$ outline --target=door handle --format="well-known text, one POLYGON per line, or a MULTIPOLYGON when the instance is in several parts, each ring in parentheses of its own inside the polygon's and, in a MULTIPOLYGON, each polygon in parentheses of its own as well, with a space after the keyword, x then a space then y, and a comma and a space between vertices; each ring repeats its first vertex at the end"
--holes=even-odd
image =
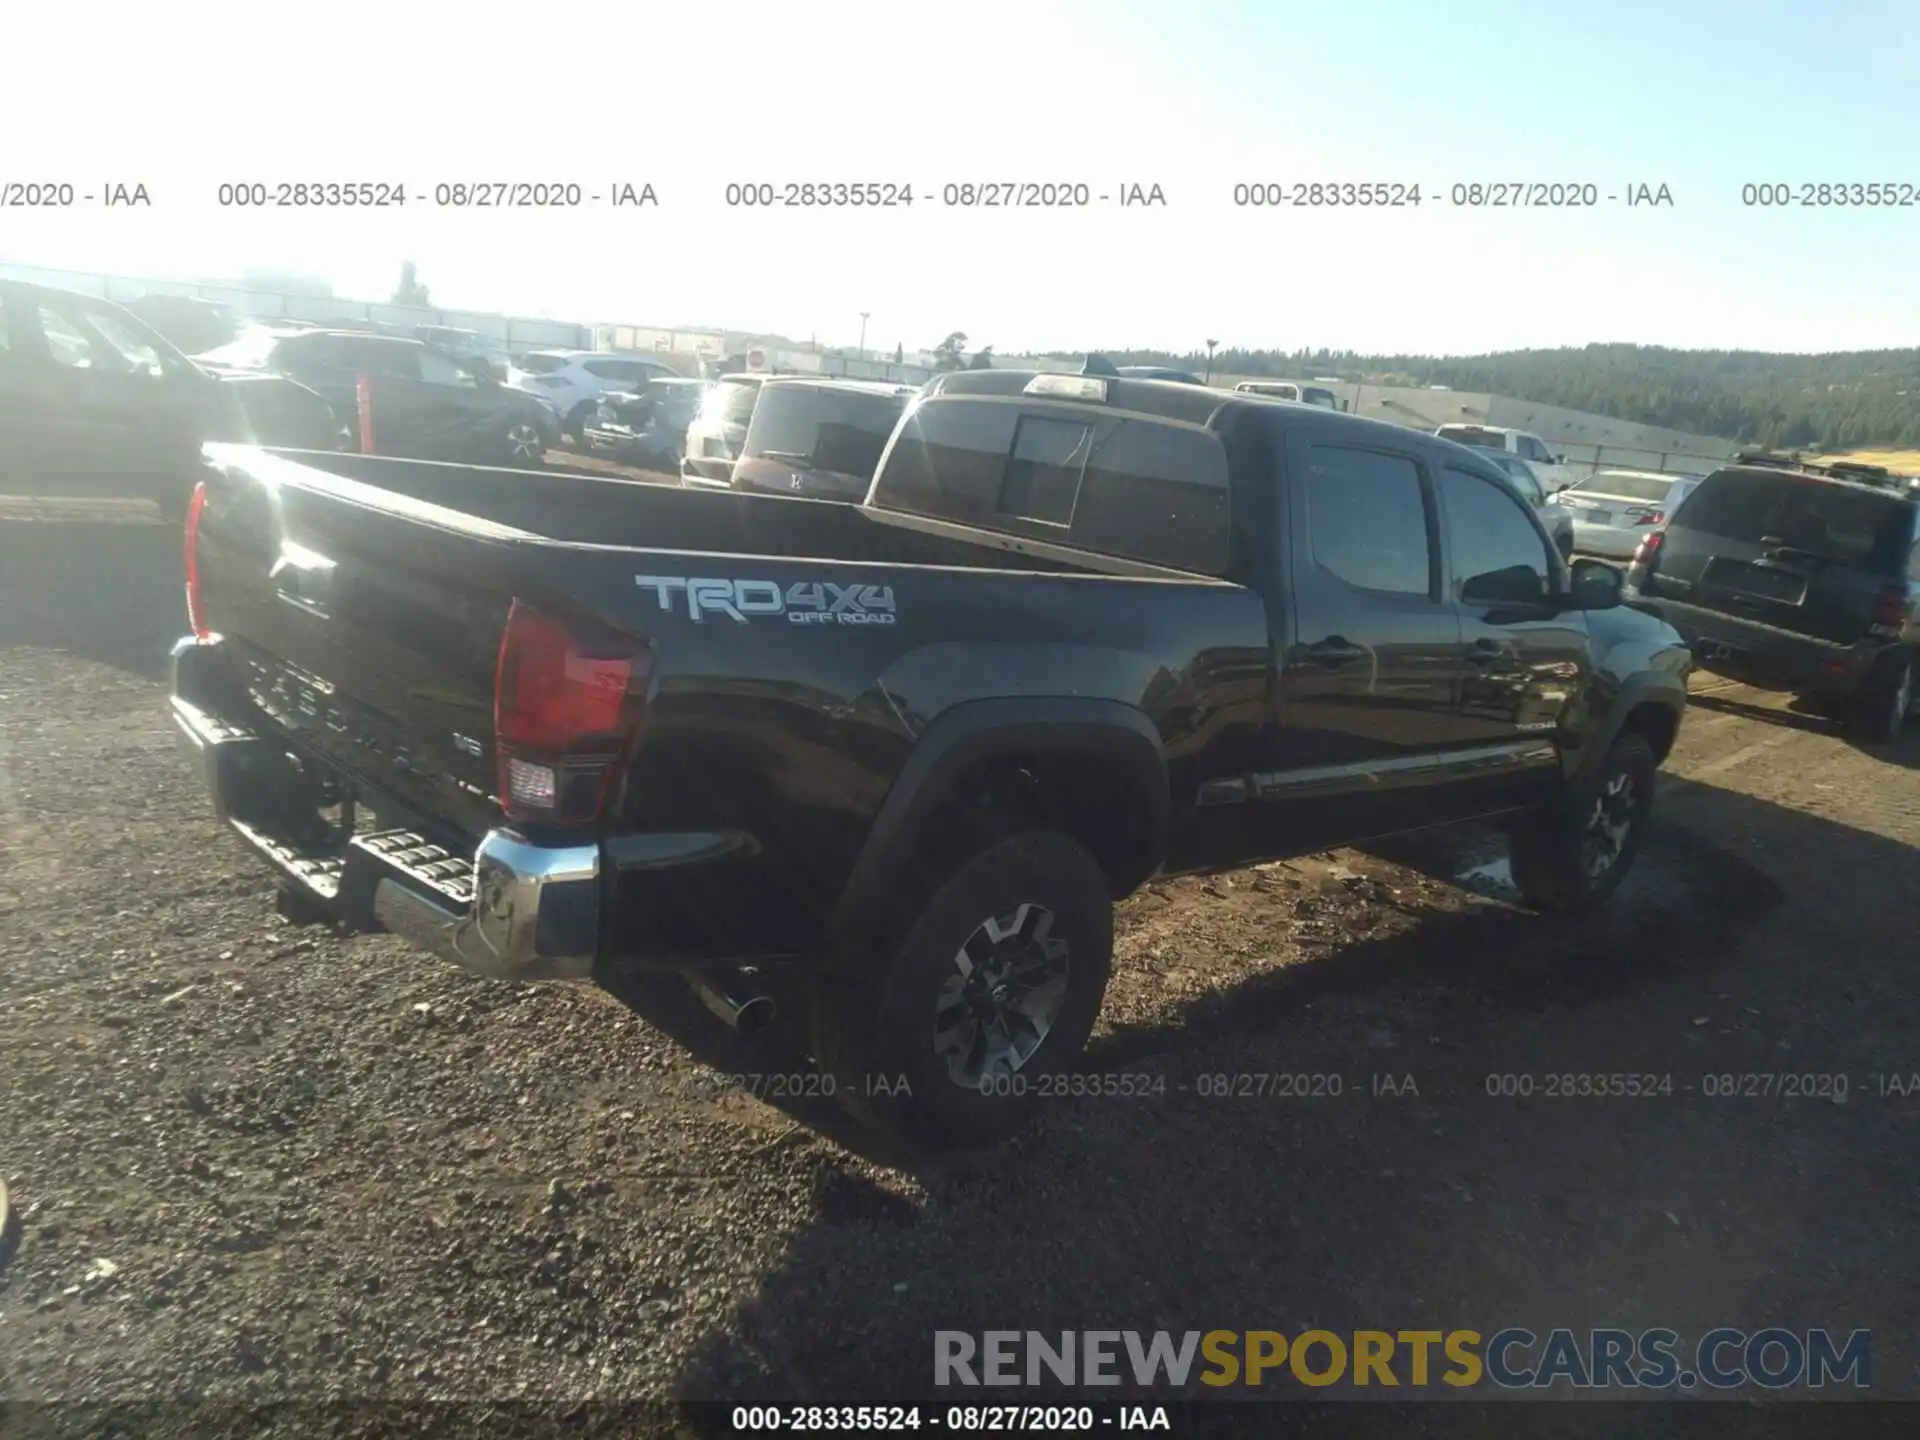
POLYGON ((1361 647, 1345 641, 1343 637, 1334 636, 1308 647, 1307 656, 1315 664, 1329 668, 1335 668, 1350 664, 1365 658, 1367 651, 1361 647))
POLYGON ((1468 646, 1465 652, 1466 663, 1477 667, 1490 665, 1500 659, 1503 653, 1503 647, 1496 641, 1483 638, 1468 646))

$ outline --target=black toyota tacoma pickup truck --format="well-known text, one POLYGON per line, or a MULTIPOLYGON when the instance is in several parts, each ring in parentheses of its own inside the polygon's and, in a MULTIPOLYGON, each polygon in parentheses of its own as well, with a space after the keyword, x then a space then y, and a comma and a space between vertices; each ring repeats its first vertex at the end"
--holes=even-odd
POLYGON ((190 635, 175 648, 173 715, 224 816, 306 905, 358 926, 388 929, 483 975, 591 979, 628 966, 682 970, 716 1011, 744 1026, 765 1013, 768 967, 802 966, 816 1061, 865 1117, 939 1142, 980 1143, 1007 1134, 1087 1042, 1109 973, 1113 905, 1155 875, 1229 867, 1448 822, 1501 817, 1514 833, 1514 875, 1538 906, 1577 910, 1605 898, 1631 863, 1684 708, 1689 653, 1667 624, 1622 606, 1615 570, 1565 559, 1505 479, 1459 447, 1376 421, 1184 384, 990 370, 940 377, 900 419, 864 505, 351 455, 214 449, 187 526, 190 635))

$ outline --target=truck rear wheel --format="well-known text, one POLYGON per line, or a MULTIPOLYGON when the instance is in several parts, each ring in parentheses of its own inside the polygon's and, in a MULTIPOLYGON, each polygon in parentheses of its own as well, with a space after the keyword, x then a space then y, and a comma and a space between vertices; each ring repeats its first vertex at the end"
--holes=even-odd
POLYGON ((1513 879, 1529 903, 1537 909, 1576 912, 1593 907, 1611 895, 1628 873, 1642 842, 1653 799, 1657 763, 1647 739, 1631 729, 1619 735, 1594 772, 1569 784, 1554 802, 1515 832, 1510 850, 1513 879))
POLYGON ((1106 877, 1087 850, 1069 836, 1051 832, 1025 832, 994 842, 958 867, 896 934, 823 974, 814 990, 813 1040, 816 1059, 835 1079, 837 1097, 861 1119, 917 1142, 939 1146, 991 1145, 1028 1125, 1056 1079, 1073 1068, 1091 1033, 1111 970, 1113 903, 1106 877))
POLYGON ((1853 721, 1857 734, 1869 743, 1888 744, 1898 740, 1915 705, 1915 666, 1911 655, 1903 651, 1891 656, 1859 695, 1853 721))

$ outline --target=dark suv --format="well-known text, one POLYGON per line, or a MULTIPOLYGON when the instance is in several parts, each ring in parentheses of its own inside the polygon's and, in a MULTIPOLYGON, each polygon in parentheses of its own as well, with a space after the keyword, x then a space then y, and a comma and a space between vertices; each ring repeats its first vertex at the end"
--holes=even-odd
POLYGON ((368 387, 372 453, 435 460, 465 460, 516 467, 539 466, 546 451, 559 442, 560 412, 545 399, 501 384, 491 374, 417 339, 338 329, 310 329, 291 332, 258 326, 225 346, 194 358, 203 369, 226 376, 273 374, 289 376, 323 396, 348 426, 359 449, 359 395, 362 382, 368 387))
POLYGON ((730 482, 735 489, 858 502, 864 499, 885 448, 915 389, 909 386, 835 379, 770 379, 760 390, 730 482))
POLYGON ((255 443, 299 449, 329 449, 337 444, 339 423, 329 403, 313 389, 280 375, 214 375, 193 363, 161 334, 125 308, 93 296, 20 282, 0 281, 0 493, 115 496, 153 500, 169 511, 185 513, 196 456, 205 441, 255 443))
POLYGON ((1805 464, 1771 457, 1744 456, 1735 464, 1710 474, 1677 510, 1666 528, 1645 538, 1628 571, 1628 601, 1669 621, 1687 640, 1704 668, 1846 706, 1865 737, 1882 742, 1896 738, 1914 706, 1915 647, 1920 645, 1920 513, 1911 484, 1867 466, 1805 464))

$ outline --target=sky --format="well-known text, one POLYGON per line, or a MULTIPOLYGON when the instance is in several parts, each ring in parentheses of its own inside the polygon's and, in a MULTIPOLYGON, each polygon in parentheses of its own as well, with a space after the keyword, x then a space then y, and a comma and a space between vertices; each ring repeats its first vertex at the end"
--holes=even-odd
POLYGON ((914 350, 957 330, 1000 351, 1237 346, 1444 354, 1605 342, 1813 351, 1920 344, 1920 8, 1909 0, 1554 4, 1539 0, 968 0, 964 3, 751 0, 550 8, 329 0, 322 31, 298 7, 206 4, 116 9, 110 28, 82 6, 27 5, 7 20, 13 55, 85 56, 85 64, 13 65, 0 96, 0 201, 9 182, 70 182, 79 196, 142 183, 149 207, 0 208, 0 261, 132 275, 220 278, 262 268, 323 276, 344 296, 384 300, 410 259, 438 305, 598 323, 742 329, 854 345, 914 350), (582 197, 651 184, 657 206, 486 210, 434 204, 440 186, 465 182, 578 183, 582 197), (397 182, 411 198, 384 211, 222 206, 222 183, 397 182), (890 209, 730 207, 728 185, 813 181, 907 186, 915 203, 890 209), (1236 184, 1318 182, 1420 185, 1419 207, 1340 209, 1235 205, 1236 184), (1743 205, 1745 184, 1904 184, 1905 209, 1743 205), (1085 208, 969 208, 945 204, 946 186, 1010 181, 1086 184, 1085 208), (1557 209, 1455 206, 1453 186, 1517 181, 1595 186, 1597 206, 1557 209), (1625 195, 1667 185, 1672 205, 1628 207, 1625 195), (1118 206, 1134 184, 1165 205, 1118 206))

